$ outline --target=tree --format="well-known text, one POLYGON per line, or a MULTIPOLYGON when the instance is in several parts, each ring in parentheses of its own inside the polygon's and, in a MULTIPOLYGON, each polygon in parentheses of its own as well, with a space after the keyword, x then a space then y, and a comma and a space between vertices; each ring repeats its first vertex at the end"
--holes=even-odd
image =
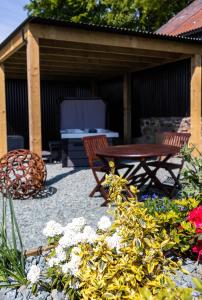
POLYGON ((124 27, 142 30, 154 31, 166 22, 179 11, 188 5, 193 0, 181 0, 179 1, 173 0, 110 0, 31 0, 25 7, 29 15, 62 20, 67 20, 77 22, 83 22, 124 27))
POLYGON ((135 1, 136 3, 137 9, 139 13, 139 28, 144 30, 153 31, 157 30, 158 28, 164 24, 177 13, 184 8, 193 1, 191 0, 182 0, 178 1, 174 0, 151 0, 137 0, 135 1))

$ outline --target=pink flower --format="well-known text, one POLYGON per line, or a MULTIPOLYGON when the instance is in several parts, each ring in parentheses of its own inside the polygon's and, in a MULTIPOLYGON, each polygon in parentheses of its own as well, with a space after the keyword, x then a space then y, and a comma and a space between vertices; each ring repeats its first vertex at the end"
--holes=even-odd
POLYGON ((193 252, 198 254, 197 262, 198 260, 199 262, 201 255, 202 257, 202 240, 198 240, 197 245, 193 246, 192 249, 193 252))
POLYGON ((189 212, 188 217, 188 221, 189 221, 193 224, 195 224, 196 228, 196 233, 202 233, 202 205, 201 205, 189 212))

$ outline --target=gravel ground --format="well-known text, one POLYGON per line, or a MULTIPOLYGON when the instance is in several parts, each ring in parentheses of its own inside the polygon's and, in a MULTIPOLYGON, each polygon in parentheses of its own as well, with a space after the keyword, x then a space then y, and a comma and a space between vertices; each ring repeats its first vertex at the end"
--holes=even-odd
MULTIPOLYGON (((106 213, 107 207, 101 207, 103 200, 98 193, 94 198, 89 198, 88 195, 95 185, 94 179, 91 170, 85 169, 62 168, 60 164, 53 164, 51 165, 47 165, 47 194, 54 193, 51 195, 44 195, 44 198, 40 198, 24 200, 14 200, 15 213, 17 218, 21 233, 25 248, 26 249, 34 248, 42 245, 46 245, 46 240, 42 234, 42 231, 48 221, 53 220, 65 225, 66 223, 70 222, 72 218, 82 216, 86 218, 89 225, 95 226, 100 217, 106 213)), ((1 208, 0 210, 0 219, 1 217, 1 208)))
MULTIPOLYGON (((88 195, 95 186, 95 181, 92 173, 90 169, 72 168, 62 168, 61 164, 47 164, 47 179, 45 192, 40 197, 24 200, 14 200, 14 205, 16 217, 19 225, 25 249, 35 248, 42 245, 46 245, 46 240, 42 233, 42 231, 48 221, 54 220, 64 225, 72 220, 71 218, 83 216, 88 220, 88 224, 95 227, 100 217, 106 213, 107 209, 106 207, 101 206, 104 201, 98 192, 92 199, 88 195)), ((165 172, 160 171, 159 178, 164 179, 168 178, 165 172)), ((0 207, 0 218, 2 213, 0 207)))
MULTIPOLYGON (((51 165, 47 165, 47 171, 48 175, 47 182, 47 186, 44 194, 33 199, 25 200, 15 200, 14 202, 15 212, 19 225, 24 245, 26 249, 35 248, 42 245, 46 245, 46 240, 42 233, 42 231, 48 221, 53 220, 57 221, 64 225, 72 220, 72 218, 82 216, 86 218, 89 224, 95 227, 99 218, 106 213, 107 208, 101 206, 103 199, 98 195, 90 199, 88 195, 95 185, 95 182, 90 169, 84 169, 62 168, 60 164, 53 164, 51 165)), ((57 294, 57 291, 53 291, 51 295, 44 291, 41 291, 37 297, 33 296, 29 288, 22 287, 18 290, 0 290, 0 300, 11 300, 15 299, 20 300, 64 300, 65 298, 63 294, 57 294)), ((195 277, 202 278, 202 271, 201 266, 190 260, 186 260, 184 263, 184 267, 190 272, 190 275, 186 275, 180 272, 173 278, 176 281, 177 285, 192 287, 191 277, 195 277)), ((39 264, 42 268, 45 266, 43 257, 33 257, 28 259, 26 268, 28 272, 28 268, 33 263, 39 264)), ((164 179, 167 177, 165 173, 161 173, 160 176, 164 179)), ((0 210, 0 218, 1 216, 1 208, 0 210)), ((198 296, 197 292, 194 296, 198 296)), ((198 297, 194 299, 199 299, 198 297)))

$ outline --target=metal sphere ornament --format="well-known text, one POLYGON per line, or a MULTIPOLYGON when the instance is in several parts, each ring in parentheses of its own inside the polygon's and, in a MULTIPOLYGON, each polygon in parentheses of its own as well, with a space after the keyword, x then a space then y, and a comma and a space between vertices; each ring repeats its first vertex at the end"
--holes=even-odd
POLYGON ((21 149, 17 150, 11 151, 0 158, 0 192, 5 196, 9 195, 16 199, 26 199, 38 193, 44 186, 47 174, 46 167, 44 162, 39 155, 35 154, 28 150, 21 149))

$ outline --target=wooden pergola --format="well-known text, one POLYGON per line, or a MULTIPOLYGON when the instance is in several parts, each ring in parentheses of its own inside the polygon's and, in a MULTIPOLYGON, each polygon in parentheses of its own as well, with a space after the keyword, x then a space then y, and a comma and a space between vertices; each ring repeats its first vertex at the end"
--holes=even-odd
POLYGON ((91 80, 96 91, 96 80, 102 78, 110 78, 119 75, 123 75, 124 127, 124 140, 129 143, 131 139, 131 73, 137 71, 181 60, 187 58, 191 58, 191 135, 191 142, 201 149, 201 94, 202 70, 201 66, 202 42, 186 38, 162 36, 156 34, 136 32, 132 30, 122 29, 116 29, 110 27, 71 23, 52 20, 46 20, 38 18, 27 18, 0 46, 0 156, 7 152, 7 136, 5 78, 27 78, 28 90, 29 124, 29 134, 30 150, 41 155, 42 146, 41 125, 41 112, 40 79, 57 79, 74 76, 81 77, 87 77, 91 80))

